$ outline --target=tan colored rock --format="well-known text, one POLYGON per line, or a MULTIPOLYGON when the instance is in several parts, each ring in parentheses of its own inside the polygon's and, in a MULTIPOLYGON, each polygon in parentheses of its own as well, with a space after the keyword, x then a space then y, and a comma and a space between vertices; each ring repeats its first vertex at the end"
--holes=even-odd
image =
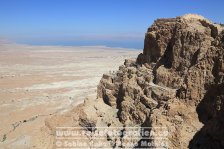
MULTIPOLYGON (((223 88, 224 75, 223 70, 224 40, 224 34, 223 27, 213 23, 201 16, 192 14, 188 14, 181 17, 156 20, 152 26, 148 30, 145 36, 145 43, 143 53, 139 54, 135 65, 132 60, 126 60, 124 66, 120 67, 119 71, 116 75, 112 77, 112 80, 119 80, 116 84, 119 84, 115 90, 114 96, 117 101, 117 107, 119 111, 118 116, 121 122, 127 125, 133 124, 141 125, 154 128, 159 127, 167 127, 169 131, 168 141, 169 143, 169 148, 196 148, 198 139, 201 148, 223 148, 224 145, 220 138, 224 138, 221 134, 224 129, 215 127, 216 125, 221 125, 222 121, 221 115, 223 114, 222 110, 223 88), (209 140, 210 145, 204 141, 199 139, 204 137, 209 140), (199 109, 207 111, 209 113, 200 113, 199 109), (219 89, 213 92, 213 86, 219 89), (206 137, 206 134, 211 135, 211 138, 206 137), (216 131, 208 131, 209 128, 216 131), (220 141, 212 143, 216 139, 220 141), (198 120, 197 113, 200 114, 198 120), (209 120, 209 115, 213 117, 209 120), (214 107, 210 108, 213 104, 214 107)), ((103 92, 105 87, 98 88, 99 92, 103 92)), ((103 86, 101 82, 99 86, 103 86)))
MULTIPOLYGON (((58 121, 58 117, 54 117, 50 120, 46 121, 46 126, 51 134, 54 132, 54 126, 62 126, 67 125, 96 128, 100 126, 108 127, 119 127, 120 132, 126 131, 131 127, 142 128, 147 127, 151 134, 152 139, 148 141, 155 148, 171 148, 175 149, 186 148, 201 148, 206 149, 215 148, 219 149, 224 148, 224 131, 223 127, 224 119, 224 77, 223 72, 224 38, 224 33, 221 26, 214 24, 210 21, 199 15, 188 14, 181 17, 156 20, 148 30, 145 36, 145 43, 143 53, 140 54, 136 60, 125 60, 124 65, 120 66, 118 72, 109 74, 103 76, 97 88, 97 99, 85 100, 85 103, 78 106, 71 112, 62 116, 67 122, 58 121), (157 128, 165 128, 166 137, 160 140, 168 142, 162 145, 157 143, 157 134, 161 131, 157 128)), ((128 141, 125 136, 115 137, 108 136, 104 140, 112 142, 110 147, 119 148, 124 147, 134 148, 134 145, 124 145, 128 141)), ((136 140, 132 140, 133 143, 144 140, 140 137, 136 140)))

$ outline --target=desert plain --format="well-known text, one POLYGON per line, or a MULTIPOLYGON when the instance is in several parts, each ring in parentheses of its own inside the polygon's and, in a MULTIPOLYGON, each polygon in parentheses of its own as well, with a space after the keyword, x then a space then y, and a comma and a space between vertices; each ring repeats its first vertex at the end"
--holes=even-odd
POLYGON ((86 46, 81 47, 69 46, 34 46, 28 45, 5 43, 0 44, 0 128, 0 148, 29 148, 31 144, 33 136, 37 134, 45 123, 45 119, 57 114, 62 114, 72 109, 76 105, 83 102, 84 98, 91 96, 96 96, 96 88, 103 73, 109 73, 118 69, 118 66, 123 64, 125 58, 135 58, 140 51, 139 50, 118 48, 111 48, 103 46, 86 46))

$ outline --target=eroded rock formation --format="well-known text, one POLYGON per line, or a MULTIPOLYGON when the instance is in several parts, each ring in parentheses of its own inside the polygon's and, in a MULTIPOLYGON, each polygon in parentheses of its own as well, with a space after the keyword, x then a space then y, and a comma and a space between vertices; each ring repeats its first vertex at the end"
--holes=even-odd
MULTIPOLYGON (((151 127, 153 129, 157 127, 166 127, 168 130, 168 144, 169 148, 224 148, 224 131, 223 127, 224 121, 224 42, 224 30, 222 26, 215 24, 199 15, 188 14, 181 17, 166 19, 160 19, 156 20, 146 33, 143 53, 139 54, 137 59, 133 59, 125 60, 124 65, 120 66, 117 72, 109 74, 104 74, 97 88, 97 99, 88 101, 78 107, 75 112, 69 116, 69 125, 87 127, 123 127, 120 131, 124 131, 129 127, 151 127)), ((119 138, 107 138, 106 141, 113 141, 111 148, 119 147, 123 148, 127 147, 121 143, 125 142, 124 135, 119 138), (119 145, 115 142, 121 141, 119 145)), ((55 128, 47 120, 46 122, 50 128, 55 128)), ((154 148, 158 147, 155 142, 154 148)), ((150 143, 153 143, 153 138, 150 143)))
POLYGON ((170 148, 189 148, 187 147, 197 148, 216 147, 223 148, 224 133, 222 128, 223 124, 223 81, 224 74, 223 69, 224 63, 223 59, 224 54, 223 45, 224 32, 222 27, 209 21, 201 16, 195 15, 184 15, 186 16, 168 19, 157 19, 154 23, 148 30, 145 37, 145 43, 143 52, 138 56, 137 61, 133 60, 126 60, 123 66, 114 74, 108 75, 104 75, 98 87, 98 97, 102 98, 106 104, 118 109, 118 116, 121 122, 127 125, 136 124, 143 126, 151 127, 166 126, 169 130, 169 142, 170 148), (207 139, 201 140, 202 136, 207 139))

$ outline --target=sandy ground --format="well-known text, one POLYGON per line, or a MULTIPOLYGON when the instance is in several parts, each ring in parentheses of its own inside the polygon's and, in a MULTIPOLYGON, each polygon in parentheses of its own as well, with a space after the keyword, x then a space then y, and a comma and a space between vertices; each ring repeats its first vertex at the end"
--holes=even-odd
POLYGON ((40 131, 40 129, 44 124, 44 120, 56 114, 60 114, 66 112, 79 103, 81 103, 86 96, 94 96, 96 93, 96 87, 103 73, 106 73, 110 71, 117 70, 119 65, 123 63, 125 58, 135 58, 140 51, 117 48, 97 47, 74 47, 52 46, 34 46, 11 44, 0 44, 0 120, 0 148, 29 148, 33 137, 40 131))

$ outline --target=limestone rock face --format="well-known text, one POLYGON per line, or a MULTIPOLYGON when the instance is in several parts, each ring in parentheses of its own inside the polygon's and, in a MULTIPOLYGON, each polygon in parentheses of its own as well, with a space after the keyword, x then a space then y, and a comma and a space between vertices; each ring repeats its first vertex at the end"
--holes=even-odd
MULTIPOLYGON (((97 127, 114 128, 119 128, 121 133, 127 131, 130 127, 141 128, 150 127, 151 138, 155 138, 158 127, 167 129, 166 141, 168 141, 168 148, 175 149, 185 148, 200 149, 220 149, 224 148, 224 48, 224 30, 222 26, 215 24, 201 16, 192 14, 188 14, 181 17, 156 20, 146 33, 143 53, 139 54, 136 59, 125 60, 124 65, 120 66, 118 71, 110 74, 104 74, 97 88, 97 99, 85 100, 84 104, 79 105, 71 112, 58 117, 54 117, 46 121, 46 128, 42 129, 49 134, 54 134, 56 126, 71 126, 80 127, 87 131, 95 131, 97 127)), ((128 138, 123 135, 116 137, 112 137, 108 136, 104 138, 105 142, 110 142, 111 148, 136 148, 141 147, 138 143, 143 140, 142 136, 135 138, 128 138), (126 144, 131 139, 133 144, 126 144)), ((152 139, 147 142, 153 144, 152 148, 167 148, 164 146, 159 146, 155 139, 152 139)), ((87 137, 86 139, 93 139, 87 137)))
POLYGON ((221 28, 207 20, 202 17, 193 15, 186 15, 182 17, 178 17, 174 19, 160 19, 156 20, 154 24, 149 28, 145 38, 145 45, 143 53, 139 55, 138 59, 138 63, 142 64, 147 63, 153 64, 152 68, 154 75, 154 83, 168 87, 173 88, 180 88, 180 85, 184 87, 179 91, 179 95, 183 96, 182 94, 193 101, 201 99, 204 93, 204 85, 215 79, 215 76, 213 76, 212 71, 214 64, 214 60, 212 60, 215 55, 216 48, 216 44, 219 40, 219 35, 221 31, 221 28), (181 90, 186 90, 185 94, 181 90))
POLYGON ((224 148, 224 131, 223 126, 224 93, 224 31, 223 27, 210 21, 199 15, 188 14, 181 17, 165 19, 157 19, 148 30, 145 36, 145 41, 143 53, 139 54, 136 60, 125 60, 124 65, 120 66, 117 72, 103 76, 98 87, 98 97, 103 99, 105 103, 118 110, 119 121, 128 126, 140 125, 144 127, 167 127, 169 131, 168 139, 170 148, 224 148))

